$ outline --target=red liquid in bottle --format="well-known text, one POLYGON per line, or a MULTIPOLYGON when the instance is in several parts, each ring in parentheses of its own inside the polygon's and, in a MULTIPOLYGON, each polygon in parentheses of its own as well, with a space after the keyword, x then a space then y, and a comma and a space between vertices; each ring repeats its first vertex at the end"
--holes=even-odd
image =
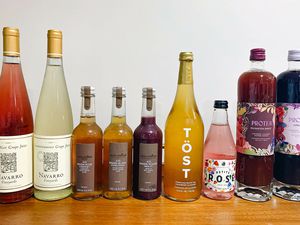
MULTIPOLYGON (((27 159, 23 158, 21 154, 24 148, 27 148, 26 152, 32 152, 32 144, 33 122, 32 113, 30 104, 21 68, 19 57, 4 56, 4 61, 0 78, 0 138, 2 139, 8 140, 13 143, 16 139, 18 143, 24 143, 24 139, 18 139, 21 137, 10 137, 13 136, 27 135, 25 143, 30 143, 25 147, 24 146, 16 150, 16 157, 11 155, 1 148, 0 150, 1 160, 1 168, 0 172, 2 176, 11 176, 16 173, 26 177, 27 182, 25 187, 21 181, 20 186, 12 188, 19 190, 10 192, 8 186, 1 186, 0 191, 0 203, 9 203, 21 201, 31 197, 33 193, 32 180, 32 163, 21 161, 23 160, 32 159, 32 155, 27 154, 27 159), (8 158, 14 158, 16 164, 9 164, 8 158), (1 192, 1 188, 8 189, 1 192), (25 167, 26 171, 21 170, 25 167), (21 163, 23 166, 21 169, 21 163)), ((16 181, 17 185, 19 185, 19 181, 17 178, 16 181)), ((1 145, 2 148, 5 145, 1 145)))
MULTIPOLYGON (((274 145, 275 111, 276 91, 276 79, 273 74, 260 68, 255 68, 242 74, 239 79, 238 84, 238 101, 240 105, 238 107, 237 130, 237 139, 236 146, 238 151, 237 154, 236 177, 240 187, 242 185, 246 187, 248 186, 248 192, 247 190, 240 195, 239 193, 239 189, 236 190, 237 195, 246 199, 254 201, 265 201, 269 199, 271 195, 271 190, 265 189, 260 193, 256 191, 261 189, 261 187, 270 186, 273 177, 274 145), (245 192, 250 193, 250 196, 245 195, 245 192), (267 195, 260 194, 265 192, 267 195), (259 103, 267 103, 265 104, 257 104, 259 103)), ((254 62, 254 66, 260 66, 264 60, 258 59, 257 62, 254 62)))

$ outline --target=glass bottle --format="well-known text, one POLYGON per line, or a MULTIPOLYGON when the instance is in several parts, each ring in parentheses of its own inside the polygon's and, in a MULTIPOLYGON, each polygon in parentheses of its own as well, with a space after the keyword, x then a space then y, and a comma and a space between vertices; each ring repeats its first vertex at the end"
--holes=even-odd
POLYGON ((132 131, 126 123, 126 114, 125 89, 121 87, 114 87, 112 97, 113 97, 112 106, 112 115, 111 122, 104 132, 104 136, 103 140, 104 144, 102 181, 103 183, 103 197, 110 199, 123 199, 128 197, 131 195, 132 183, 132 142, 133 136, 132 131))
POLYGON ((194 96, 192 67, 193 55, 191 52, 182 52, 179 57, 180 65, 177 92, 173 105, 166 122, 165 133, 165 150, 164 173, 164 195, 168 198, 177 201, 192 201, 198 199, 201 193, 202 176, 203 172, 202 168, 203 156, 203 141, 204 129, 202 120, 198 110, 194 96))
POLYGON ((81 111, 80 124, 74 129, 72 137, 72 197, 78 200, 91 200, 100 197, 102 193, 101 175, 102 157, 102 129, 97 125, 95 115, 95 88, 88 86, 83 86, 81 89, 82 104, 81 111))
POLYGON ((42 87, 38 103, 35 121, 34 140, 34 196, 40 200, 49 201, 58 200, 67 197, 71 194, 71 136, 73 129, 73 120, 70 102, 63 70, 62 55, 62 32, 57 30, 48 30, 48 54, 46 70, 42 87))
POLYGON ((10 203, 22 201, 32 196, 33 192, 32 161, 32 143, 33 121, 31 108, 21 67, 20 59, 19 36, 19 31, 17 28, 3 27, 3 61, 2 70, 0 78, 0 160, 1 167, 0 174, 0 203, 10 203))
POLYGON ((140 125, 135 129, 134 134, 134 146, 133 169, 133 197, 140 199, 149 200, 157 198, 161 195, 161 187, 162 165, 162 132, 160 128, 156 125, 155 98, 155 90, 152 88, 143 88, 142 116, 140 125))
POLYGON ((272 183, 275 140, 275 112, 276 90, 276 79, 273 74, 264 70, 265 50, 260 48, 251 50, 250 58, 251 64, 251 69, 245 72, 239 77, 238 84, 237 126, 237 130, 236 143, 237 151, 236 180, 237 178, 235 193, 240 197, 252 201, 266 201, 270 199, 272 195, 271 187, 272 183))
POLYGON ((204 154, 204 175, 203 194, 207 197, 212 199, 221 200, 228 200, 234 195, 235 179, 236 151, 235 145, 228 121, 227 109, 228 107, 228 102, 224 100, 216 100, 214 103, 214 109, 212 122, 207 136, 205 141, 204 154))
POLYGON ((288 200, 300 201, 300 50, 290 50, 288 54, 288 62, 289 60, 288 70, 280 74, 277 79, 277 107, 276 112, 277 116, 276 139, 274 175, 274 181, 273 192, 275 195, 288 200))

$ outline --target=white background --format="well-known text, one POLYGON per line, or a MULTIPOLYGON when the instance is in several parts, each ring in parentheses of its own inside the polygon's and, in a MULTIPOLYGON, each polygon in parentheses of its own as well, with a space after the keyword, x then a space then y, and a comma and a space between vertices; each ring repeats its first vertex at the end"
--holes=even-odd
MULTIPOLYGON (((96 0, 92 1, 66 0, 37 1, 31 0, 0 0, 0 25, 19 27, 21 34, 21 58, 23 71, 31 101, 34 114, 36 110, 37 103, 46 65, 47 30, 55 28, 63 30, 63 46, 65 75, 73 109, 74 125, 78 124, 80 113, 80 85, 94 85, 97 93, 96 101, 97 120, 103 131, 110 121, 111 107, 111 86, 124 85, 127 90, 127 116, 129 125, 134 129, 140 123, 141 99, 141 88, 147 86, 151 86, 157 89, 157 121, 162 130, 175 96, 178 74, 178 55, 180 51, 194 51, 194 86, 197 103, 204 122, 206 134, 211 120, 213 99, 227 99, 229 103, 229 116, 232 129, 235 133, 236 87, 238 76, 249 67, 249 48, 264 47, 267 51, 266 68, 277 75, 287 68, 287 50, 300 48, 300 2, 296 0, 253 0, 249 1, 233 0, 193 0, 151 0, 147 1, 137 0, 96 0)), ((2 53, 2 39, 0 49, 2 53)))

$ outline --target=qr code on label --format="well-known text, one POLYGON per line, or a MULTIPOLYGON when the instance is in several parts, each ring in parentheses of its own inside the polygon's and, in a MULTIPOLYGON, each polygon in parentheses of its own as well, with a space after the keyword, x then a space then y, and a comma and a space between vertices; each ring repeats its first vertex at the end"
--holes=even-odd
POLYGON ((1 167, 1 172, 4 173, 12 173, 17 172, 17 157, 16 153, 0 153, 1 167))
POLYGON ((54 172, 58 171, 58 153, 56 152, 44 152, 43 155, 43 167, 45 172, 54 172))

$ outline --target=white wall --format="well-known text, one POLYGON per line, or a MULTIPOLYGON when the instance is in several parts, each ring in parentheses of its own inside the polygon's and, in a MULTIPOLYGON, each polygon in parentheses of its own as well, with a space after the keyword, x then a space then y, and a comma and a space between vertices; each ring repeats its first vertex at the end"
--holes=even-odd
MULTIPOLYGON (((264 47, 267 51, 267 68, 276 75, 286 69, 287 49, 300 48, 300 0, 253 0, 249 1, 233 0, 220 0, 216 1, 206 0, 153 0, 149 1, 135 0, 100 0, 88 1, 70 0, 66 1, 58 0, 45 1, 35 0, 20 1, 12 0, 0 0, 0 26, 15 26, 20 28, 21 40, 22 65, 34 113, 36 108, 45 69, 46 57, 46 33, 49 28, 61 29, 64 35, 63 44, 65 73, 71 99, 75 125, 78 121, 80 110, 80 86, 93 84, 97 89, 97 119, 103 130, 109 124, 111 111, 111 86, 122 85, 127 88, 127 116, 129 125, 134 129, 140 121, 141 99, 141 89, 145 86, 152 86, 157 89, 157 110, 158 124, 163 128, 175 95, 178 72, 178 55, 180 51, 194 51, 194 77, 196 98, 207 131, 211 120, 213 99, 229 99, 231 128, 235 131, 236 85, 239 74, 248 68, 249 49, 255 47, 264 47)), ((2 40, 0 50, 2 52, 2 40)))

